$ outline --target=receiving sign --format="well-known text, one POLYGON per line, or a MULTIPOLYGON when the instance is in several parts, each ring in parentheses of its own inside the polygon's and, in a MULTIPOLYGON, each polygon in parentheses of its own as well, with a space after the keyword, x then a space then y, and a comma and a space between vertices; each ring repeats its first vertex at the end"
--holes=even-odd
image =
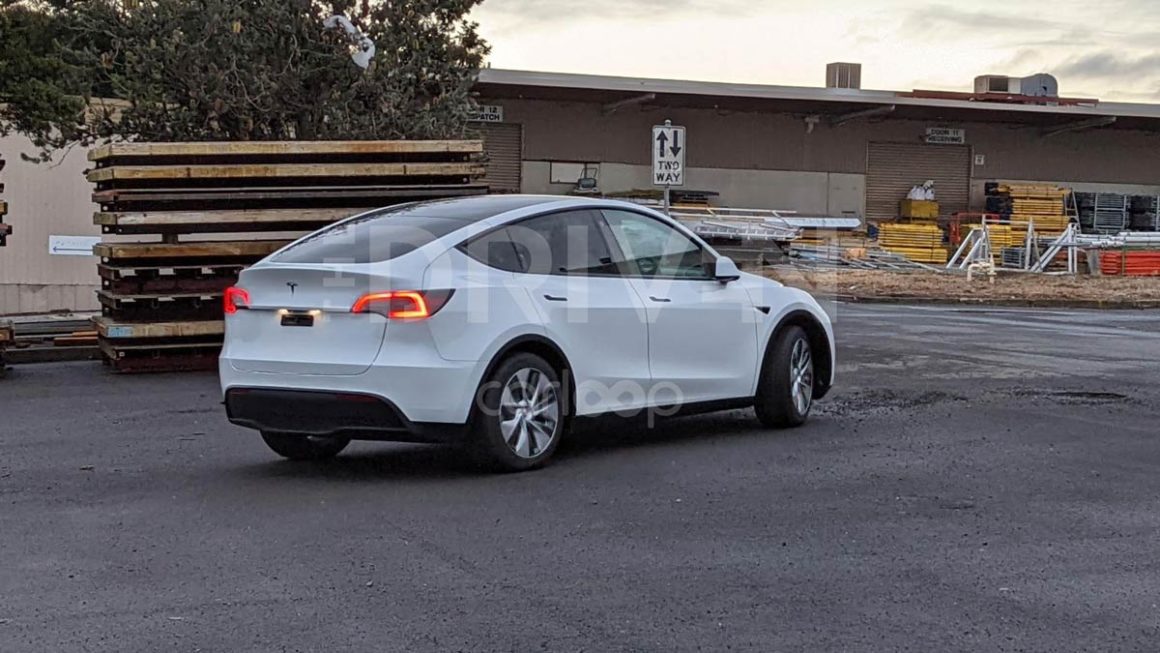
POLYGON ((931 127, 926 129, 926 144, 954 145, 961 145, 966 143, 965 129, 936 127, 931 127))
POLYGON ((686 131, 684 127, 672 125, 666 121, 666 125, 653 126, 652 151, 653 166, 652 170, 653 184, 659 186, 684 186, 685 161, 687 144, 685 137, 686 131))

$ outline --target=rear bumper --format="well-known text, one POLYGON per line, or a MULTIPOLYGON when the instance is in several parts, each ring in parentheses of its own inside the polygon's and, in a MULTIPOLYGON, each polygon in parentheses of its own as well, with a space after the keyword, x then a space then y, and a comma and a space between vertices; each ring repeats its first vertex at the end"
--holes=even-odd
POLYGON ((228 390, 224 401, 229 420, 237 425, 262 431, 318 436, 343 437, 351 439, 427 443, 450 443, 462 441, 466 434, 466 425, 412 422, 391 402, 380 397, 360 393, 247 387, 236 387, 228 390))

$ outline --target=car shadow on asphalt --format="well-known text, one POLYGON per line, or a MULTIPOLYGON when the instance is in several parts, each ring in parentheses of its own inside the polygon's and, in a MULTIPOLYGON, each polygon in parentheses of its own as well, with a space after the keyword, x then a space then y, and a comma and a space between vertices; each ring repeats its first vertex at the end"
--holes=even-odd
MULTIPOLYGON (((248 466, 244 469, 250 476, 274 479, 284 478, 353 481, 393 479, 442 480, 493 475, 488 469, 477 464, 462 448, 451 446, 396 444, 388 443, 356 443, 347 451, 332 461, 302 462, 276 460, 248 466)), ((604 418, 578 420, 556 454, 555 465, 566 465, 569 460, 594 458, 614 455, 623 450, 656 447, 695 446, 701 443, 718 443, 723 439, 738 441, 753 437, 768 437, 771 432, 760 425, 751 411, 740 410, 714 414, 661 419, 651 426, 644 419, 604 418)), ((782 431, 782 437, 805 436, 807 429, 782 431)))
POLYGON ((274 460, 245 467, 244 471, 249 475, 260 478, 281 479, 285 478, 322 480, 357 481, 376 479, 390 479, 441 480, 468 477, 484 473, 461 448, 450 446, 399 444, 395 443, 354 443, 349 450, 333 460, 308 462, 274 460))
POLYGON ((651 425, 646 418, 628 419, 608 417, 577 420, 568 440, 562 443, 558 456, 564 458, 596 456, 628 448, 640 448, 656 446, 672 446, 678 444, 695 444, 723 438, 736 439, 764 435, 769 432, 758 423, 751 410, 736 410, 727 412, 690 416, 661 418, 651 425))

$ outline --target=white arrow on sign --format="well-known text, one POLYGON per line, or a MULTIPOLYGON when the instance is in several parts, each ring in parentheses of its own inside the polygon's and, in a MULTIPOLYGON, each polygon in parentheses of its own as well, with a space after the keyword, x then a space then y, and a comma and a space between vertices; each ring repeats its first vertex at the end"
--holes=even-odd
POLYGON ((99 243, 101 239, 100 237, 81 236, 68 236, 50 235, 49 238, 48 248, 51 255, 66 256, 93 256, 93 246, 99 243))
POLYGON ((654 185, 668 187, 685 185, 685 160, 687 148, 686 135, 686 128, 667 124, 653 127, 652 148, 652 153, 653 164, 652 175, 654 185))

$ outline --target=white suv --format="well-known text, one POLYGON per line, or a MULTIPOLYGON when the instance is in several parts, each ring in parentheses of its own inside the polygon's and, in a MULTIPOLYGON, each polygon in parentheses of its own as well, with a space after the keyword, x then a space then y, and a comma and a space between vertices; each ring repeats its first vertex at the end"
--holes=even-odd
POLYGON ((497 468, 524 471, 549 461, 573 418, 612 413, 661 415, 754 406, 761 422, 772 427, 799 426, 833 382, 835 348, 830 319, 809 294, 739 270, 681 224, 660 213, 629 203, 602 200, 508 195, 409 204, 361 214, 300 239, 245 271, 225 297, 226 333, 219 374, 230 421, 259 431, 273 451, 291 459, 321 459, 337 455, 352 439, 466 443, 497 468))

